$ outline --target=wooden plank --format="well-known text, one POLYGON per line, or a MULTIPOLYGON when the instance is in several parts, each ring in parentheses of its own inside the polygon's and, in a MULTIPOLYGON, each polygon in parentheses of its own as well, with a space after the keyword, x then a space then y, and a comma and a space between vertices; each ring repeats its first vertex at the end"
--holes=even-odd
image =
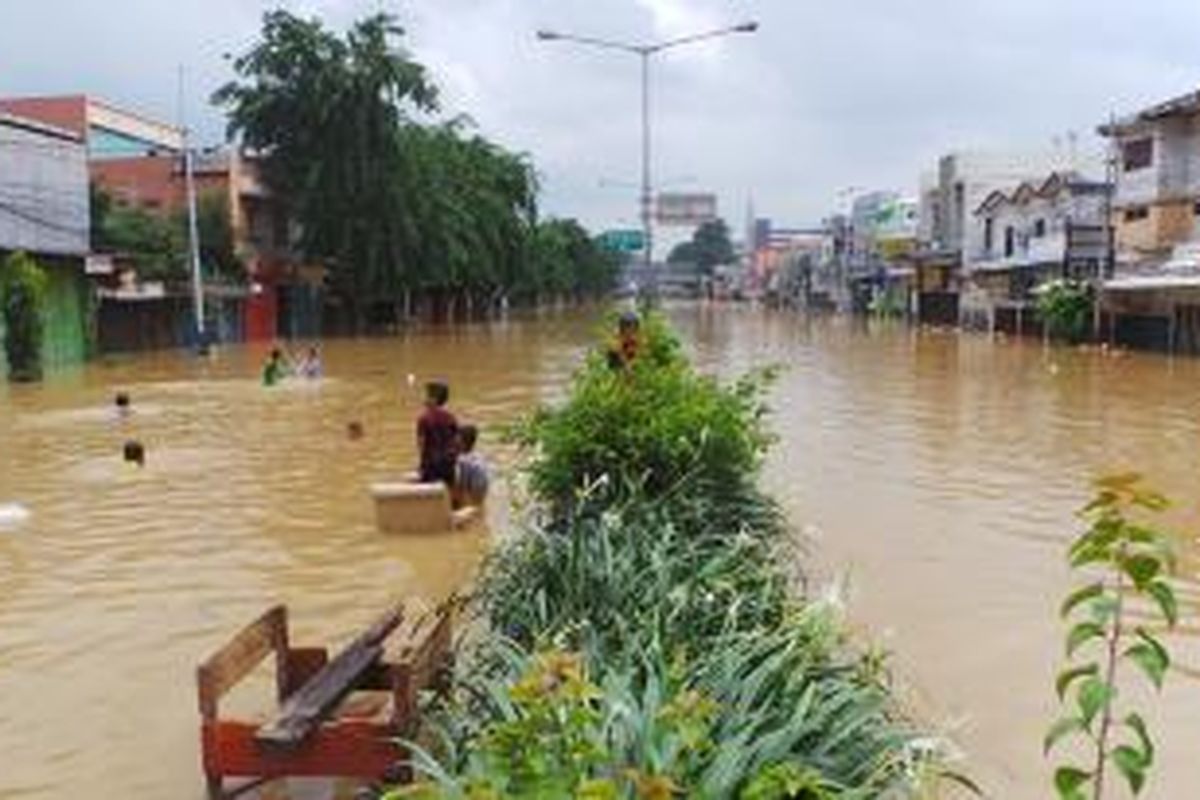
POLYGON ((279 648, 286 648, 287 613, 285 606, 275 606, 241 631, 227 644, 198 668, 197 677, 200 712, 206 718, 216 717, 218 700, 247 675, 273 651, 281 652, 279 648))
POLYGON ((297 748, 354 687, 371 667, 378 662, 383 652, 383 640, 400 625, 403 618, 403 606, 396 606, 383 615, 298 690, 290 696, 273 719, 258 729, 256 739, 261 744, 279 748, 297 748))

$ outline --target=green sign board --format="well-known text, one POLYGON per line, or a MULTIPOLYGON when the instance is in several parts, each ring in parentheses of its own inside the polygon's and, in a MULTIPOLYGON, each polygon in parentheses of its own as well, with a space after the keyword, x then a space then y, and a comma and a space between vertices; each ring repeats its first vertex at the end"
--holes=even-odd
POLYGON ((645 249, 645 241, 643 231, 635 229, 619 229, 606 231, 598 237, 599 244, 606 249, 616 252, 637 252, 645 249))

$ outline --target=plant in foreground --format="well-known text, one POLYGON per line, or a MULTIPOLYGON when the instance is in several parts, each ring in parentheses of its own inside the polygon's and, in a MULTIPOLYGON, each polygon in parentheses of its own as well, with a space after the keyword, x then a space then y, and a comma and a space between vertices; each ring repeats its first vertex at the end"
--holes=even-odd
POLYGON ((1085 768, 1065 764, 1055 770, 1054 785, 1060 800, 1098 800, 1104 796, 1106 772, 1111 762, 1124 777, 1135 795, 1141 792, 1154 761, 1154 747, 1142 715, 1132 710, 1119 719, 1116 709, 1120 667, 1127 664, 1138 667, 1158 690, 1170 665, 1169 652, 1147 624, 1137 622, 1132 605, 1144 601, 1169 629, 1177 622, 1177 600, 1168 578, 1174 567, 1169 538, 1162 530, 1137 522, 1135 512, 1159 513, 1168 506, 1165 497, 1144 487, 1140 475, 1122 474, 1097 480, 1097 495, 1081 512, 1089 527, 1069 548, 1071 567, 1101 574, 1066 597, 1061 610, 1062 618, 1075 620, 1066 638, 1068 664, 1055 683, 1060 702, 1073 697, 1072 709, 1049 729, 1043 745, 1047 754, 1067 737, 1078 737, 1093 755, 1093 762, 1085 768))

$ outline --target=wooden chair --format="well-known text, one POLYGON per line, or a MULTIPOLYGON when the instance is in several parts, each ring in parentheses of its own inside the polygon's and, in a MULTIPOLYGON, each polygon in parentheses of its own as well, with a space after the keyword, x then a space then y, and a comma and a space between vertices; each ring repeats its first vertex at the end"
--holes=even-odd
POLYGON ((377 526, 380 531, 388 533, 409 534, 433 533, 449 531, 464 527, 478 516, 479 509, 470 507, 454 510, 452 506, 450 491, 443 483, 420 483, 399 481, 372 484, 371 491, 375 504, 377 526))
POLYGON ((386 641, 404 622, 403 606, 390 609, 332 660, 326 648, 295 648, 290 646, 286 606, 275 606, 243 630, 198 668, 197 680, 201 728, 202 762, 210 800, 233 798, 268 781, 288 777, 343 777, 377 780, 387 775, 402 781, 410 778, 397 768, 406 754, 395 738, 415 735, 419 721, 418 692, 429 689, 445 691, 452 661, 452 609, 448 606, 405 627, 403 644, 395 661, 384 661, 386 641), (219 700, 271 655, 275 655, 275 686, 279 709, 266 721, 221 718, 219 700), (227 778, 248 778, 235 788, 226 788, 227 778), (365 697, 370 703, 355 703, 365 697))

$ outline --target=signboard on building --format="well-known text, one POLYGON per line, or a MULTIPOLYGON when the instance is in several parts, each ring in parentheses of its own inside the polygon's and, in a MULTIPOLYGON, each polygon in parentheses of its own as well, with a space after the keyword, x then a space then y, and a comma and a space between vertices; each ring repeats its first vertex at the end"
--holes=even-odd
POLYGON ((637 229, 615 229, 603 232, 598 238, 600 246, 613 252, 630 253, 645 250, 645 240, 644 231, 637 229))
POLYGON ((715 220, 718 216, 716 195, 711 193, 661 193, 656 197, 655 218, 659 225, 698 226, 715 220))

